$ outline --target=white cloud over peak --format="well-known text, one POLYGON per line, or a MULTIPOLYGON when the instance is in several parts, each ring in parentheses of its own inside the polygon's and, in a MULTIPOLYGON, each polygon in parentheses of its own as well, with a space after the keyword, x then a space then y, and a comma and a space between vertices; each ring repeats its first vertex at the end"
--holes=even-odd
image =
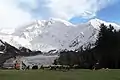
POLYGON ((103 8, 114 2, 116 0, 112 1, 114 0, 50 0, 51 2, 49 5, 49 6, 55 17, 59 17, 67 19, 69 19, 73 17, 77 16, 85 18, 90 18, 96 16, 96 13, 103 8))
POLYGON ((12 27, 16 27, 32 20, 34 19, 32 18, 39 19, 48 19, 49 17, 53 17, 60 18, 68 20, 74 17, 78 16, 84 18, 91 18, 95 16, 97 12, 110 4, 115 2, 119 0, 0 0, 0 25, 3 27, 11 28, 12 27))
POLYGON ((41 15, 41 17, 45 18, 46 16, 49 17, 55 17, 64 19, 68 20, 72 18, 73 17, 78 16, 84 18, 91 18, 97 15, 95 14, 100 10, 109 5, 114 3, 115 2, 119 0, 29 0, 31 1, 27 0, 26 1, 26 2, 22 0, 19 1, 23 2, 22 1, 24 2, 31 7, 32 10, 30 11, 38 10, 39 15, 41 15), (43 10, 44 9, 46 10, 43 10))
POLYGON ((32 20, 32 18, 30 14, 31 13, 26 12, 22 9, 17 7, 17 4, 12 0, 0 0, 0 28, 13 28, 19 26, 24 23, 28 22, 28 21, 32 20))

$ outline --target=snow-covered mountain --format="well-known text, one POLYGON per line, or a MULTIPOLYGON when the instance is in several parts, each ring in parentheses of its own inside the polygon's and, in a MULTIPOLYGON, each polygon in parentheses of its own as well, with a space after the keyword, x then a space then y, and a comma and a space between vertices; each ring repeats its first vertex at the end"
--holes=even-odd
POLYGON ((100 24, 104 23, 105 25, 109 25, 109 24, 113 25, 117 30, 118 28, 119 30, 120 26, 114 23, 111 23, 107 22, 97 19, 93 19, 89 21, 86 23, 82 23, 78 25, 75 25, 67 21, 59 19, 55 19, 53 18, 49 20, 38 20, 31 22, 28 24, 24 26, 18 28, 14 30, 15 31, 11 33, 13 34, 7 34, 0 31, 0 39, 1 39, 18 48, 21 46, 28 48, 32 50, 39 50, 47 52, 47 51, 54 50, 59 50, 64 49, 73 50, 78 48, 82 45, 86 44, 90 42, 95 42, 96 39, 99 31, 99 28, 100 24))

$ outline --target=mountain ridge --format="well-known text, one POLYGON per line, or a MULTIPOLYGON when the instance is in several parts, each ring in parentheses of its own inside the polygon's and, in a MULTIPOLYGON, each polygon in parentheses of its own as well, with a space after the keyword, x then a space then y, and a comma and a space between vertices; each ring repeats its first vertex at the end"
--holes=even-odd
MULTIPOLYGON (((114 26, 116 30, 117 29, 120 29, 120 26, 114 23, 111 23, 107 22, 97 19, 96 18, 89 21, 88 22, 77 25, 75 25, 67 21, 59 19, 51 18, 53 19, 45 20, 36 20, 27 25, 20 27, 16 29, 15 30, 12 34, 5 34, 7 35, 0 34, 0 40, 1 38, 4 42, 5 41, 18 48, 22 46, 28 48, 32 50, 39 50, 45 52, 47 52, 51 50, 56 50, 63 49, 74 50, 78 48, 82 45, 91 42, 95 42, 96 39, 99 31, 99 26, 103 23, 108 26, 110 24, 114 26)), ((0 32, 2 33, 1 30, 0 32)))

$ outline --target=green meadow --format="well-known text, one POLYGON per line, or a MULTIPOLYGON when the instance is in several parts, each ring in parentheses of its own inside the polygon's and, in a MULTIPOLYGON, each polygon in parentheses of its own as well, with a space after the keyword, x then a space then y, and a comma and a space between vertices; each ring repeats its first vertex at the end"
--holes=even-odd
POLYGON ((65 71, 58 71, 42 70, 28 70, 24 71, 16 70, 0 70, 0 80, 120 80, 120 70, 98 70, 94 71, 86 69, 87 70, 80 69, 78 70, 72 70, 64 72, 65 71))

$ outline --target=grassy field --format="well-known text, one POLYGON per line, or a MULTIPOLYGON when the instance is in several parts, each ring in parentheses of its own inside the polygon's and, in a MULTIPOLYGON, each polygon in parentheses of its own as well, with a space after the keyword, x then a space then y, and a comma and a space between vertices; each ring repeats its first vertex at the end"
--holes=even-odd
POLYGON ((108 70, 110 71, 102 70, 95 71, 89 70, 71 70, 66 72, 58 71, 54 71, 44 70, 46 71, 40 70, 31 70, 25 71, 9 70, 0 70, 0 80, 120 80, 120 70, 108 70))

